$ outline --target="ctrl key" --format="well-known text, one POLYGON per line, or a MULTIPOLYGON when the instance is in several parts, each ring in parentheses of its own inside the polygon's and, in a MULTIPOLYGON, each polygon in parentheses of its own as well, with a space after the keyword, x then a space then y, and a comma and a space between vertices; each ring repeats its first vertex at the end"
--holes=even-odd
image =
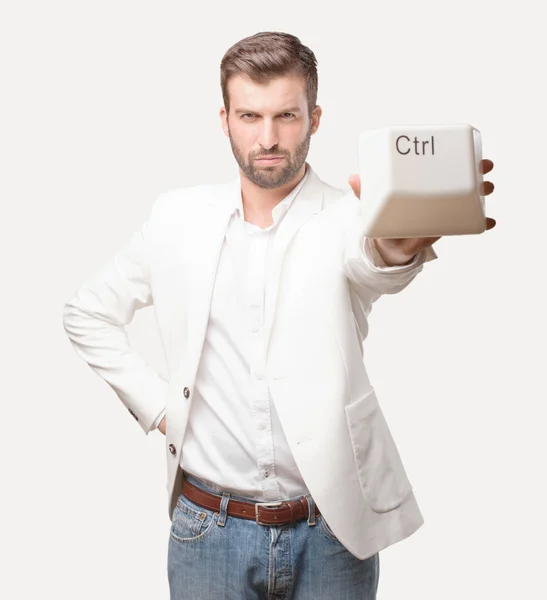
POLYGON ((360 207, 362 224, 368 238, 434 237, 452 235, 482 233, 486 227, 485 203, 481 188, 483 177, 480 166, 482 155, 481 133, 469 124, 450 125, 427 125, 393 126, 362 132, 359 137, 359 173, 361 181, 360 207))

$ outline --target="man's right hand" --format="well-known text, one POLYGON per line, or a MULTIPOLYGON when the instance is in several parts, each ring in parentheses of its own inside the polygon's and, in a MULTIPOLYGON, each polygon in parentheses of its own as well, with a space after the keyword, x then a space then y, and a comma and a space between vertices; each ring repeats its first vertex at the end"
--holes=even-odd
POLYGON ((166 433, 166 416, 164 416, 160 422, 157 428, 161 433, 165 435, 166 433))

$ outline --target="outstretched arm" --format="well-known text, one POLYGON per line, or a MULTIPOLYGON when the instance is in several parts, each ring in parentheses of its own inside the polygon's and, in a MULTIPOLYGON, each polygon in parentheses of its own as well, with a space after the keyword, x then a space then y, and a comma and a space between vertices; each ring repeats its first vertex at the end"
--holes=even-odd
MULTIPOLYGON (((432 247, 439 237, 390 239, 367 239, 361 231, 359 219, 356 218, 347 235, 344 258, 344 267, 346 275, 356 290, 365 308, 367 314, 370 310, 372 303, 382 295, 397 293, 406 287, 421 270, 425 262, 435 259, 436 255, 432 247)), ((359 175, 352 175, 348 180, 356 197, 359 198, 361 185, 359 175)), ((482 194, 487 195, 493 193, 494 187, 493 182, 485 181, 482 185, 482 194)), ((493 168, 493 161, 485 159, 481 163, 482 173, 489 173, 493 168)), ((492 229, 496 223, 494 219, 486 218, 486 230, 492 229)))

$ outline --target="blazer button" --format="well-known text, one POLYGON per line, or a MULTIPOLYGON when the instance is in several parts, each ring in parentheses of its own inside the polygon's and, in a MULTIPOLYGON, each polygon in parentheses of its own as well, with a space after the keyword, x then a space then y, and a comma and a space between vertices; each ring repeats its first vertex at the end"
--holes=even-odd
POLYGON ((169 444, 169 446, 168 447, 171 454, 174 455, 176 454, 176 448, 174 444, 169 444))
POLYGON ((183 391, 184 396, 187 400, 188 399, 190 395, 190 391, 188 387, 185 387, 183 391))

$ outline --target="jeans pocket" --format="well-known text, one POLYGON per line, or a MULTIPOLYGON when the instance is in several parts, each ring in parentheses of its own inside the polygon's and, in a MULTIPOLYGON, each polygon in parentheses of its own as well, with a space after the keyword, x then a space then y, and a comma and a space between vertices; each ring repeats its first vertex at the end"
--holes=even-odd
POLYGON ((327 522, 321 514, 317 519, 317 523, 320 530, 324 535, 328 539, 333 542, 343 547, 343 546, 334 533, 331 529, 327 522))
POLYGON ((214 530, 214 526, 218 518, 218 513, 208 509, 200 507, 181 494, 178 499, 174 510, 171 524, 170 535, 175 542, 184 543, 199 541, 205 539, 214 530))

